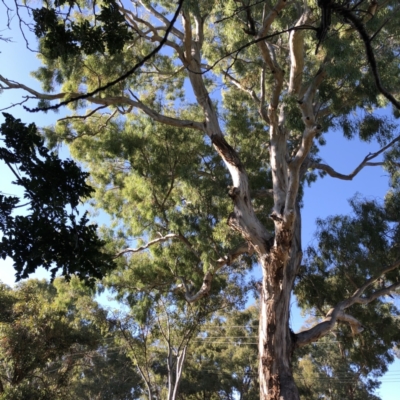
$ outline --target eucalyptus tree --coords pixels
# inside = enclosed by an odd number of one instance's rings
[[[343,293],[351,293],[364,285],[364,294],[352,307],[353,323],[339,325],[321,343],[321,348],[316,344],[313,349],[308,346],[298,350],[297,376],[301,379],[301,387],[307,398],[315,398],[315,394],[322,391],[330,398],[349,398],[360,399],[375,398],[374,391],[379,385],[377,379],[387,371],[387,365],[397,356],[396,349],[400,339],[399,330],[399,311],[395,297],[400,277],[394,261],[398,258],[399,228],[399,185],[397,168],[392,165],[392,182],[383,204],[373,200],[365,200],[355,197],[350,201],[354,212],[350,215],[335,215],[324,221],[318,221],[317,246],[307,248],[305,261],[301,271],[301,278],[296,287],[295,292],[301,306],[308,310],[312,309],[317,316],[324,316],[332,306],[338,302]],[[393,152],[398,154],[398,147],[387,154],[387,161],[391,163]],[[319,385],[309,385],[314,379]],[[362,330],[362,334],[357,335],[357,329]],[[382,275],[382,265],[386,267]]]
[[[182,290],[181,296],[192,304],[212,294],[222,294],[229,274],[236,269],[234,262],[242,256],[241,269],[258,262],[262,272],[259,325],[259,378],[261,399],[299,399],[291,369],[291,357],[294,350],[328,335],[338,322],[349,326],[353,335],[363,334],[356,307],[365,307],[400,286],[390,274],[396,274],[400,263],[395,244],[389,240],[392,251],[352,284],[351,291],[339,288],[321,309],[323,314],[313,327],[296,334],[289,329],[290,296],[295,286],[308,278],[302,275],[301,214],[300,205],[304,182],[315,180],[317,172],[338,179],[352,180],[364,167],[382,165],[378,157],[398,142],[396,113],[392,120],[380,111],[390,102],[397,110],[398,102],[389,88],[398,87],[399,5],[396,0],[358,1],[272,0],[249,2],[203,0],[199,2],[180,1],[178,7],[167,1],[154,2],[137,0],[130,2],[67,2],[47,3],[32,12],[43,66],[35,74],[43,84],[42,93],[8,77],[0,77],[3,89],[23,89],[29,96],[20,103],[35,99],[40,100],[39,109],[57,108],[49,102],[59,100],[71,108],[71,115],[61,120],[53,130],[47,130],[48,139],[70,141],[74,154],[88,166],[96,191],[96,202],[125,226],[119,240],[137,239],[139,246],[120,249],[117,255],[128,260],[131,254],[147,250],[155,257],[148,267],[157,267],[170,272],[157,282],[166,291]],[[340,130],[347,137],[359,137],[367,142],[376,139],[380,146],[364,158],[351,173],[342,173],[318,160],[318,143],[323,144],[329,128]],[[315,295],[304,282],[305,297]],[[392,164],[396,169],[398,156],[394,153]]]

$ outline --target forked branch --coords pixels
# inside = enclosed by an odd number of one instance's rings
[[[385,146],[376,152],[368,154],[358,166],[354,170],[354,171],[349,174],[345,175],[338,172],[328,165],[320,163],[311,163],[310,168],[318,169],[324,171],[332,177],[344,180],[352,180],[364,167],[369,166],[380,166],[384,164],[381,162],[370,162],[375,158],[391,147],[400,140],[400,136],[398,136]]]
[[[296,335],[296,347],[300,347],[313,342],[324,336],[332,330],[337,321],[341,321],[349,323],[353,334],[360,333],[363,329],[361,322],[343,311],[355,304],[368,304],[380,297],[388,294],[400,287],[400,283],[398,282],[389,286],[376,291],[367,297],[361,297],[367,288],[380,280],[380,278],[389,272],[400,267],[400,260],[398,260],[388,267],[382,270],[379,274],[374,277],[369,279],[348,298],[339,303],[333,308],[329,310],[324,320],[320,322],[313,327],[307,330],[301,332]]]
[[[85,99],[91,103],[101,105],[98,109],[106,107],[115,107],[124,105],[141,110],[155,121],[167,125],[182,128],[192,128],[200,131],[204,131],[204,125],[200,122],[189,120],[183,120],[171,117],[161,114],[148,106],[139,100],[134,96],[136,100],[126,96],[114,96],[96,97],[90,96]],[[0,80],[4,85],[0,85],[0,89],[6,90],[9,89],[21,89],[33,95],[30,99],[36,99],[51,100],[62,99],[68,97],[75,99],[80,98],[81,93],[69,93],[63,92],[55,94],[48,94],[37,91],[23,84],[7,79],[0,75]],[[80,116],[73,116],[73,118],[86,118],[93,113],[88,115],[79,117]]]
[[[127,248],[117,253],[114,257],[114,259],[128,253],[137,253],[142,251],[146,249],[155,244],[162,243],[171,239],[175,239],[180,237],[179,236],[181,235],[172,233],[152,240],[145,244],[136,248]]]

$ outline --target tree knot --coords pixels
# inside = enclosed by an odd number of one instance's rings
[[[228,193],[229,197],[230,197],[234,200],[236,198],[240,195],[240,189],[236,187],[232,186],[233,187],[228,187]]]
[[[283,220],[284,219],[280,216],[278,214],[276,211],[274,211],[270,214],[269,218],[276,222],[282,222]]]

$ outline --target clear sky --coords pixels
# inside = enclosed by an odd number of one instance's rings
[[[328,177],[319,180],[305,191],[304,208],[302,213],[303,243],[304,248],[312,242],[315,229],[315,220],[319,217],[323,218],[329,215],[350,212],[348,200],[358,192],[366,198],[383,199],[388,186],[388,177],[383,169],[379,167],[367,167],[352,181],[344,181]],[[24,40],[19,33],[14,20],[12,25],[13,31],[2,30],[7,26],[4,13],[0,9],[0,34],[6,37],[12,37],[13,43],[0,42],[0,75],[40,90],[40,86],[37,81],[30,76],[30,72],[36,69],[40,64],[33,53],[27,50]],[[321,155],[323,161],[342,173],[350,173],[362,160],[368,153],[378,150],[379,146],[375,143],[367,144],[356,141],[346,141],[339,132],[331,132],[325,135],[328,144],[322,148]],[[400,363],[398,359],[390,368],[388,373],[382,378],[382,384],[379,394],[383,400],[398,400],[400,384]],[[64,114],[62,110],[58,115],[52,112],[29,114],[19,106],[7,111],[19,118],[26,123],[35,122],[39,127],[52,124]],[[0,165],[0,192],[16,194],[16,186],[9,186],[12,177],[4,165]],[[0,109],[21,101],[21,91],[4,91],[0,96]],[[9,285],[13,283],[13,272],[10,261],[0,260],[0,279]],[[291,322],[294,330],[298,332],[303,321],[296,308]],[[43,277],[44,273],[39,273],[37,277]],[[0,115],[0,123],[4,116]]]

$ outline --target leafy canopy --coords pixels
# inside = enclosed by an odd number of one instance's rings
[[[95,278],[100,278],[108,270],[113,267],[112,257],[103,251],[104,241],[98,238],[97,226],[89,223],[86,212],[79,220],[77,207],[82,200],[92,195],[93,189],[85,183],[89,173],[82,171],[73,160],[62,160],[44,146],[44,140],[39,134],[34,124],[27,125],[5,113],[5,122],[0,126],[0,131],[4,138],[5,147],[0,147],[0,158],[10,169],[16,178],[13,184],[20,186],[24,189],[25,204],[19,205],[20,199],[14,196],[0,195],[0,228],[2,232],[0,247],[0,255],[4,259],[8,256],[13,259],[17,280],[25,278],[41,266],[50,269],[53,279],[58,271],[67,276],[74,274],[90,282]],[[28,215],[14,215],[17,208],[28,206]]]

